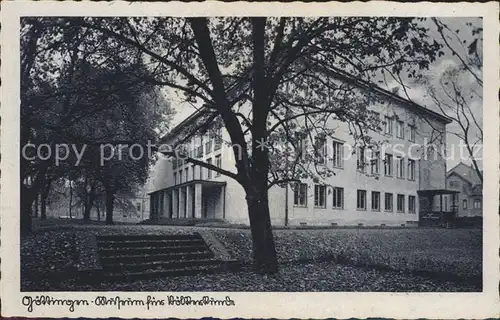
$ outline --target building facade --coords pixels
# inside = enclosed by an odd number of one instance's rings
[[[457,217],[478,217],[482,216],[482,185],[481,180],[476,171],[473,167],[461,162],[447,172],[446,182],[448,189],[458,191],[454,199],[448,197],[446,200],[446,207],[455,202],[457,209],[456,207]]]
[[[298,183],[291,183],[286,186],[274,186],[269,191],[269,203],[272,225],[318,225],[409,226],[418,224],[422,197],[418,197],[420,192],[426,192],[425,210],[443,210],[433,192],[446,189],[446,163],[443,155],[446,143],[446,125],[451,121],[443,116],[380,88],[379,94],[384,97],[383,101],[369,106],[369,111],[380,120],[382,130],[369,133],[373,141],[379,143],[377,148],[359,147],[347,124],[332,118],[326,125],[335,130],[332,138],[311,137],[301,142],[303,146],[314,145],[324,151],[317,165],[333,168],[335,175],[324,179],[307,179]],[[249,224],[244,190],[236,181],[213,171],[176,159],[160,159],[152,172],[151,218],[192,218],[224,220],[230,223]],[[224,141],[231,141],[224,128],[214,128],[205,134],[192,137],[187,141],[187,152],[192,157],[232,172],[236,171],[233,151]],[[198,111],[176,127],[161,143],[175,144],[176,136],[187,130],[203,115],[203,111]]]

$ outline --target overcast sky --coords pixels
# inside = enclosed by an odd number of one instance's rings
[[[449,26],[451,30],[459,30],[459,34],[461,41],[465,40],[467,44],[471,42],[472,38],[470,28],[466,26],[467,21],[476,26],[481,26],[482,22],[480,18],[442,18],[440,20]],[[426,74],[434,79],[439,79],[440,76],[446,69],[460,64],[460,60],[451,54],[450,50],[444,50],[445,55],[440,57],[430,66],[429,70]],[[167,93],[172,106],[176,113],[174,114],[172,126],[177,124],[195,111],[194,107],[188,104],[181,102],[182,97],[177,97],[173,91],[168,90]],[[431,109],[436,110],[435,106],[427,93],[426,89],[423,85],[409,82],[407,82],[407,91],[411,100]],[[471,163],[466,159],[461,159],[458,154],[458,147],[461,141],[455,136],[448,133],[447,138],[448,154],[450,157],[454,151],[456,157],[448,159],[447,164],[448,170],[461,161]],[[451,45],[460,53],[466,54],[466,47],[454,37],[448,39]],[[476,100],[470,105],[482,124],[482,101]],[[430,37],[436,38],[437,41],[441,43],[440,37],[433,23],[429,20],[423,23],[430,29]],[[447,126],[448,131],[457,130],[457,125],[453,123]],[[391,89],[399,85],[394,81],[387,84],[387,89]],[[399,94],[405,97],[404,91],[400,89]],[[472,86],[476,85],[472,80],[470,84]]]

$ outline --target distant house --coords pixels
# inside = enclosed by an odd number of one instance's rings
[[[482,182],[475,169],[471,166],[470,166],[461,162],[447,172],[446,180],[447,188],[451,190],[460,191],[454,196],[459,198],[454,201],[450,201],[447,199],[445,206],[454,202],[458,206],[457,211],[457,217],[467,217],[482,216]]]

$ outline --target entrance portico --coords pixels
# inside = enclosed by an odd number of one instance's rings
[[[419,213],[419,226],[431,226],[440,225],[448,227],[454,223],[455,217],[458,210],[458,196],[457,198],[458,191],[443,189],[432,189],[428,190],[418,190],[420,208]],[[447,202],[451,195],[450,207]]]
[[[226,182],[213,181],[207,180],[192,180],[184,183],[150,193],[151,199],[151,219],[156,220],[160,218],[170,218],[174,219],[193,218],[201,219],[205,218],[210,219],[225,219],[225,210],[225,190]]]

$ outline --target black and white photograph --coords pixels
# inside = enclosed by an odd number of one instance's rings
[[[84,12],[73,6],[72,14],[20,14],[16,41],[8,51],[16,52],[17,96],[14,106],[2,99],[2,221],[8,212],[19,259],[2,254],[2,263],[16,263],[14,287],[19,293],[18,309],[34,314],[54,307],[72,313],[107,304],[124,313],[129,308],[154,308],[202,303],[221,309],[244,303],[231,293],[310,292],[479,294],[484,293],[487,282],[492,280],[498,296],[498,279],[485,277],[485,257],[498,250],[485,251],[485,230],[498,234],[498,160],[498,132],[498,100],[487,105],[483,85],[486,62],[485,14],[458,15],[386,14],[343,14],[333,11],[302,15],[273,12],[222,14],[174,14],[170,11],[133,14]],[[131,300],[127,293],[151,293],[150,297]],[[16,123],[7,120],[5,108],[16,114]],[[498,3],[481,6],[498,13]],[[4,159],[10,155],[16,167],[7,167]],[[2,247],[10,245],[2,234]],[[487,191],[484,178],[494,187]],[[17,177],[16,183],[8,183],[8,177]],[[491,65],[497,74],[498,60]],[[2,72],[2,84],[9,81]],[[496,138],[486,145],[486,137]],[[491,44],[498,53],[498,42]]]

